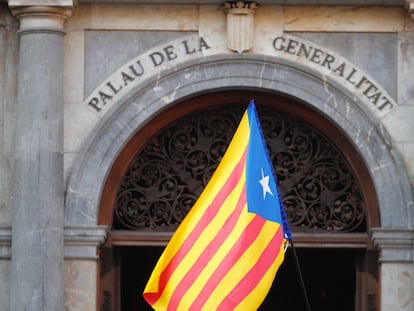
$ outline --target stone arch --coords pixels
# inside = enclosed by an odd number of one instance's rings
[[[69,227],[91,227],[96,226],[102,192],[112,165],[123,148],[134,134],[160,111],[176,102],[197,94],[228,89],[253,89],[279,93],[299,100],[330,120],[345,133],[365,162],[376,190],[379,204],[381,225],[384,228],[404,228],[411,227],[413,222],[409,209],[412,203],[409,181],[401,157],[392,146],[388,133],[377,117],[345,87],[333,80],[301,64],[276,57],[253,55],[218,55],[184,62],[149,79],[141,88],[132,90],[106,113],[94,130],[78,156],[74,166],[67,190],[65,209],[65,224]]]

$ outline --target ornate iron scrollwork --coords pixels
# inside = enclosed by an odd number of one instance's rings
[[[177,226],[193,205],[215,170],[231,139],[240,120],[245,107],[238,105],[227,105],[193,113],[176,121],[162,130],[145,145],[132,162],[117,193],[113,229],[149,231],[174,231]],[[306,230],[348,232],[362,232],[366,230],[365,217],[365,207],[359,187],[348,165],[338,150],[316,129],[311,125],[290,115],[271,108],[258,106],[258,112],[272,161],[278,180],[281,194],[292,230]]]

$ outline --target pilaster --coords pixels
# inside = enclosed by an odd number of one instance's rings
[[[64,243],[64,219],[63,215],[64,199],[63,170],[63,40],[65,20],[71,16],[73,6],[72,1],[60,0],[41,1],[37,0],[9,0],[9,6],[12,12],[19,21],[20,25],[18,34],[20,38],[16,108],[15,165],[15,176],[13,196],[11,282],[10,310],[62,310],[64,303],[64,280],[63,273]]]
[[[374,244],[380,251],[380,256],[379,260],[380,264],[381,282],[381,310],[394,311],[410,311],[414,309],[414,303],[412,290],[414,282],[414,230],[407,229],[376,228],[372,230],[372,239]]]

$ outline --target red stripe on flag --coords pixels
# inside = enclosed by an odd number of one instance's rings
[[[203,306],[222,279],[229,271],[244,253],[256,239],[260,232],[265,222],[263,218],[257,215],[246,227],[244,231],[240,235],[239,239],[235,243],[229,252],[214,272],[200,293],[197,298],[192,304],[189,310],[199,310]]]
[[[236,225],[241,213],[245,207],[246,201],[246,192],[244,186],[240,196],[240,197],[233,212],[232,212],[214,238],[210,242],[203,251],[192,267],[188,271],[185,276],[178,285],[174,291],[169,304],[167,310],[177,310],[180,300],[198,277],[210,260],[216,253],[217,251]]]
[[[194,229],[187,237],[180,248],[176,253],[160,275],[159,278],[159,289],[157,293],[145,293],[144,296],[145,300],[151,305],[155,304],[162,294],[171,275],[183,259],[191,249],[198,238],[205,228],[218,213],[219,208],[227,198],[229,193],[234,189],[240,179],[244,169],[246,160],[247,147],[241,158],[229,176],[224,186],[216,196],[196,225]]]
[[[237,297],[245,297],[255,288],[272,265],[275,261],[279,254],[280,246],[283,243],[282,226],[280,226],[277,232],[264,250],[262,254],[257,262],[252,268],[240,281],[220,304],[217,309],[218,310],[226,311],[227,310],[234,310],[239,304],[242,300],[234,300],[235,293],[237,293]]]

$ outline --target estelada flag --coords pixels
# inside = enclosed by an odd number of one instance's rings
[[[277,271],[284,259],[284,252],[287,241],[291,240],[291,236],[267,149],[253,99],[243,116],[234,136],[216,170],[201,195],[175,232],[156,265],[144,290],[143,297],[155,310],[256,310],[264,300],[271,286]]]

